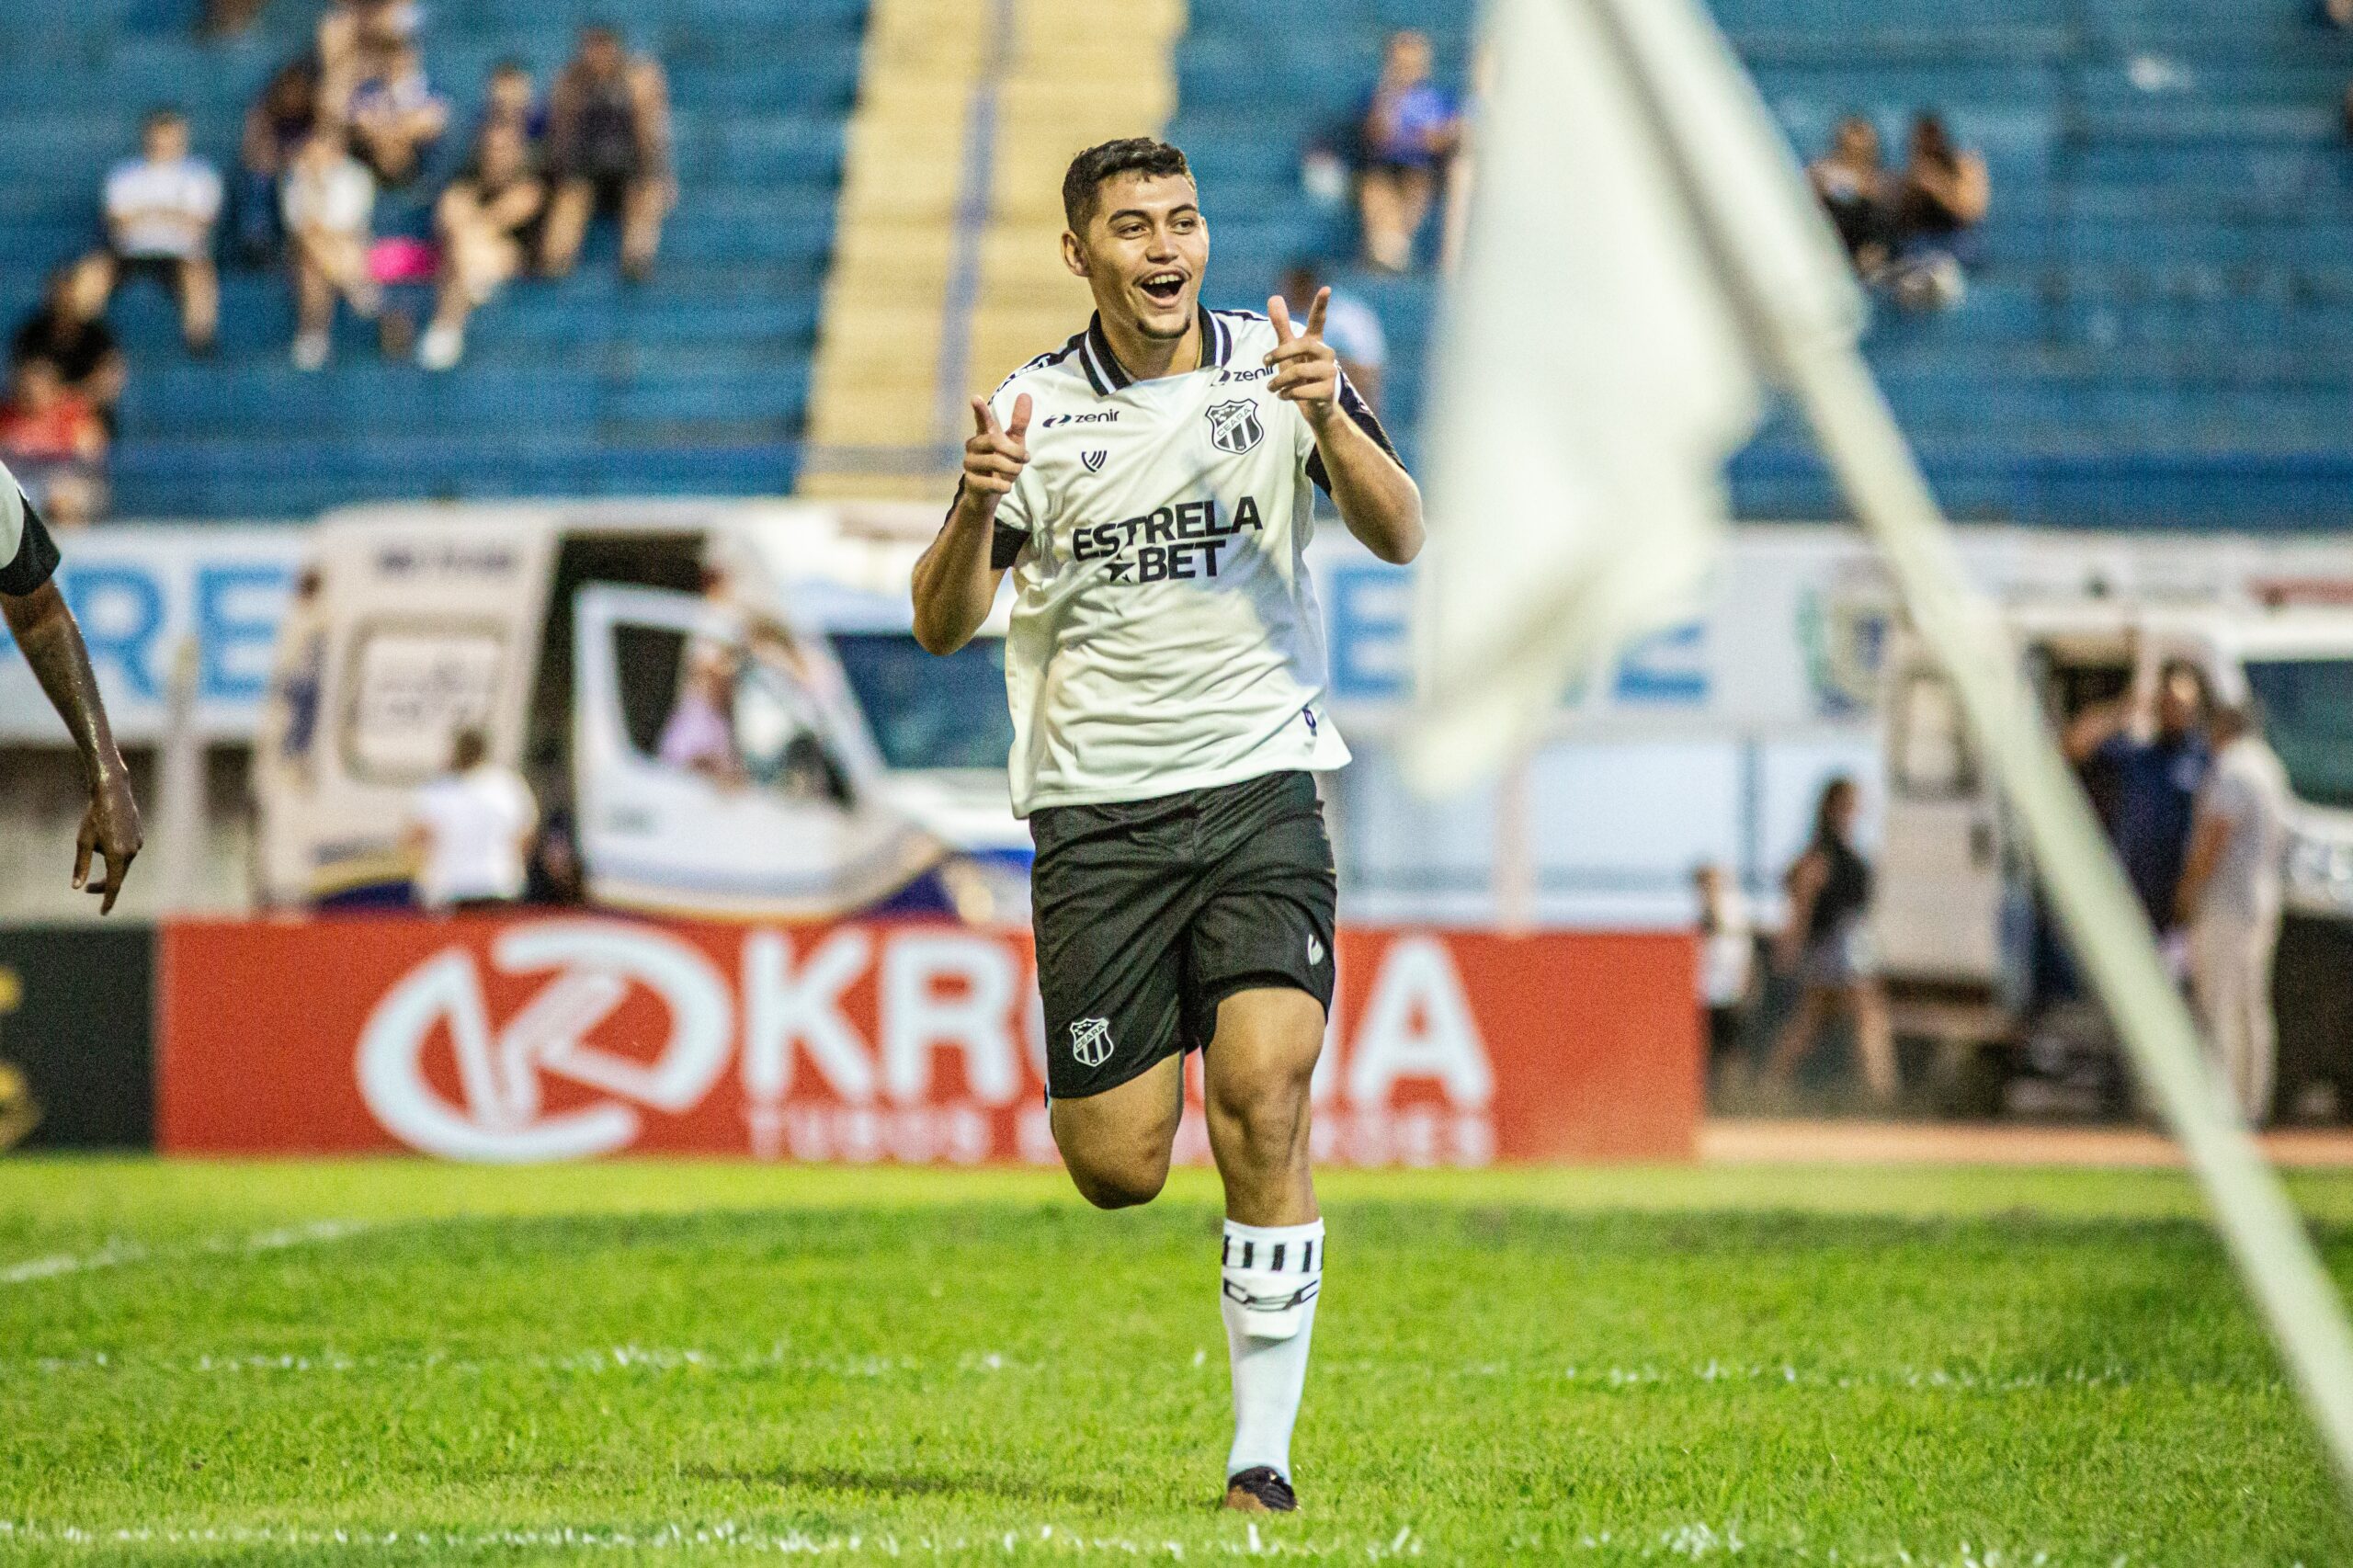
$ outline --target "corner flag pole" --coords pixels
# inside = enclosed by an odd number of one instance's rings
[[[2220,1229],[2335,1460],[2340,1483],[2353,1490],[2353,1327],[2305,1230],[2200,1051],[2192,1022],[2105,836],[2059,751],[1989,600],[1972,587],[1927,481],[1857,346],[1796,330],[1739,260],[1741,235],[1710,198],[1687,135],[1666,110],[1654,71],[1675,62],[1648,60],[1620,6],[1658,0],[1577,0],[1590,6],[1652,130],[1701,245],[1762,360],[1802,407],[1849,503],[1880,548],[1919,631],[1954,684],[1967,721],[2023,827],[2039,874],[2135,1064],[2201,1181]],[[1788,199],[1804,199],[1793,178]]]

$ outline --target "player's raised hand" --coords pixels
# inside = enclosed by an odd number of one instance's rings
[[[1336,408],[1341,373],[1336,355],[1322,336],[1331,292],[1328,287],[1319,290],[1313,301],[1303,335],[1294,331],[1287,302],[1279,295],[1268,300],[1268,313],[1278,337],[1278,346],[1264,361],[1276,371],[1268,386],[1275,395],[1297,404],[1312,425],[1321,425]]]
[[[1000,497],[1012,491],[1029,460],[1025,438],[1034,407],[1030,394],[1023,393],[1016,399],[1009,426],[1000,426],[987,401],[977,396],[972,400],[977,432],[965,445],[962,480],[968,489],[986,496]]]

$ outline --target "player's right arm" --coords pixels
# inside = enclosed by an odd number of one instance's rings
[[[1025,437],[1032,413],[1032,400],[1026,392],[1016,399],[1009,424],[1001,426],[985,399],[973,399],[976,432],[965,446],[961,482],[955,503],[938,537],[918,561],[913,573],[914,633],[919,644],[934,655],[956,653],[978,631],[993,607],[1004,572],[992,562],[998,509],[1012,492],[1029,460]]]

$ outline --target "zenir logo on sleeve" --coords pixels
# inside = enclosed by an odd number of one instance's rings
[[[1240,455],[1253,449],[1265,436],[1254,400],[1234,400],[1211,406],[1206,415],[1211,426],[1212,446],[1230,454]]]

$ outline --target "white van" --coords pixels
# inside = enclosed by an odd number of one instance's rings
[[[532,784],[573,862],[578,894],[590,903],[684,915],[824,919],[861,912],[939,913],[979,923],[1026,921],[1029,837],[1011,815],[1003,769],[1010,737],[1002,681],[1002,615],[955,660],[932,660],[913,642],[905,585],[911,562],[938,519],[900,510],[798,504],[604,503],[359,508],[330,515],[316,528],[305,583],[285,624],[255,761],[257,893],[267,905],[406,903],[409,869],[401,847],[413,791],[442,767],[458,731],[475,726]]]
[[[2286,905],[2278,973],[2282,1107],[2293,1110],[2316,1085],[2331,1086],[2353,1107],[2353,611],[2338,608],[2265,608],[2258,605],[2141,606],[2093,598],[2017,604],[2006,613],[2011,631],[2056,731],[2086,708],[2134,691],[2147,695],[2168,662],[2194,664],[2219,701],[2257,699],[2293,789]],[[2039,965],[2052,961],[2023,848],[1965,728],[1950,685],[1914,637],[1899,635],[1886,667],[1883,710],[1888,801],[1874,905],[1873,936],[1901,1028],[1952,1046],[1965,1098],[1988,1110],[2026,1060]]]

